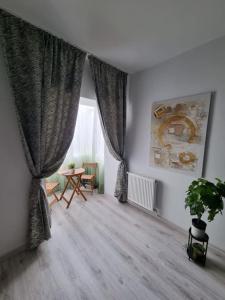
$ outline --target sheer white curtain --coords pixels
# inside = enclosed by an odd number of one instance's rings
[[[75,133],[70,147],[68,151],[65,159],[64,164],[67,164],[71,162],[75,162],[76,166],[81,166],[84,161],[88,160],[92,160],[93,154],[94,127],[94,123],[95,107],[81,104],[80,103],[79,107],[76,124]]]
[[[76,168],[81,167],[83,162],[98,162],[97,181],[99,192],[103,193],[104,189],[104,140],[103,136],[100,122],[98,114],[97,105],[96,101],[84,98],[81,98],[78,112],[75,131],[72,143],[68,151],[64,162],[61,168],[66,168],[70,162],[75,162]]]

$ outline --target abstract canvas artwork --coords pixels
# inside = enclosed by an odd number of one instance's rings
[[[152,103],[151,129],[150,165],[189,174],[195,176],[201,176],[202,172],[206,134],[210,103],[211,93],[209,93],[196,95]]]

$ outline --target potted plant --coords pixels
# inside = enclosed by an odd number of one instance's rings
[[[73,174],[75,170],[75,163],[72,163],[68,164],[68,169],[71,170],[72,175]]]
[[[192,223],[191,230],[193,236],[200,238],[204,236],[205,230],[207,225],[201,218],[204,213],[208,213],[208,220],[209,222],[213,221],[215,217],[218,213],[222,213],[223,207],[223,199],[225,196],[225,182],[222,182],[220,179],[216,178],[216,183],[209,182],[205,179],[200,178],[193,181],[190,185],[187,191],[187,196],[185,200],[185,209],[189,206],[191,215],[195,215],[198,217],[192,219]]]

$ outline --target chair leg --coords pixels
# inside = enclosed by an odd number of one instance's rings
[[[51,202],[49,204],[50,207],[54,204],[58,202],[59,200],[55,193],[53,191],[52,193],[52,197],[53,195]]]
[[[58,203],[60,200],[57,195],[56,195],[54,191],[52,193],[57,201]]]
[[[91,185],[92,194],[93,196],[94,184],[94,180],[92,178]]]
[[[52,200],[49,204],[49,206],[51,206],[56,203],[60,201],[61,200],[56,194],[54,190],[54,189],[51,191],[52,197],[53,195]]]

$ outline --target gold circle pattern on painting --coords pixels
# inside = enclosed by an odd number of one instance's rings
[[[189,143],[193,143],[196,136],[196,128],[192,121],[187,116],[181,115],[174,115],[165,119],[165,120],[160,126],[158,130],[158,137],[160,144],[164,147],[171,148],[171,144],[166,144],[164,141],[164,132],[166,128],[173,123],[178,122],[183,122],[187,125],[190,130],[190,135],[188,141]]]

